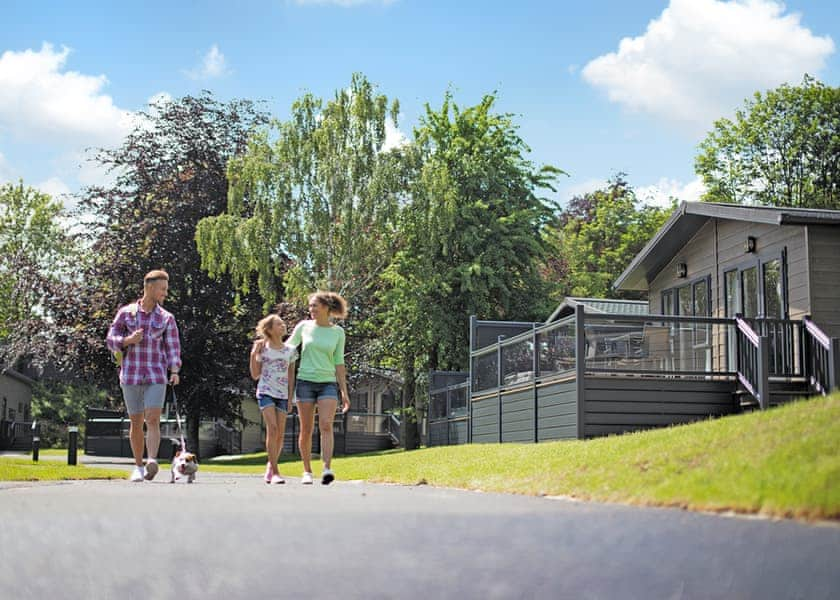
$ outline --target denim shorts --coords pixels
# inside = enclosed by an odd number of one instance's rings
[[[338,387],[336,382],[313,382],[305,380],[298,380],[296,384],[296,397],[298,402],[315,402],[319,400],[331,399],[338,400]]]
[[[273,407],[284,412],[288,412],[288,399],[280,399],[264,394],[260,394],[257,398],[260,410],[264,410],[266,408]]]
[[[128,414],[131,415],[143,413],[146,409],[159,408],[163,408],[166,392],[166,384],[145,384],[137,385],[121,384],[122,391]]]

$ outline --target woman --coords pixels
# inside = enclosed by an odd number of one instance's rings
[[[335,478],[331,465],[334,444],[333,423],[340,393],[343,414],[350,409],[344,362],[345,333],[341,327],[330,322],[330,317],[345,318],[347,309],[346,301],[339,295],[331,292],[317,292],[310,295],[308,305],[311,319],[299,322],[286,344],[294,347],[301,345],[299,370],[297,375],[296,398],[300,422],[299,446],[304,467],[301,483],[312,484],[313,480],[310,461],[315,405],[318,409],[322,460],[324,466],[321,479],[323,485],[329,485]]]
[[[266,426],[266,441],[267,461],[265,480],[267,484],[283,484],[286,480],[279,474],[278,459],[282,450],[288,409],[289,391],[294,388],[296,350],[292,347],[281,342],[287,331],[284,322],[276,315],[268,315],[259,322],[256,328],[257,337],[250,354],[250,370],[252,378],[258,382],[256,394],[261,413]]]

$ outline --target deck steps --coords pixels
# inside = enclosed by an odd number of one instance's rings
[[[769,383],[770,387],[770,407],[779,406],[800,398],[814,396],[815,392],[809,388],[808,384],[803,380],[787,380],[775,381],[771,380]],[[759,409],[759,404],[756,398],[745,389],[740,384],[734,394],[737,403],[740,407],[742,412],[746,412]]]

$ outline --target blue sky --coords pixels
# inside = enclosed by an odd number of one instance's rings
[[[825,0],[793,0],[784,4],[764,0],[568,1],[308,0],[227,1],[59,2],[4,0],[0,52],[0,182],[19,179],[58,196],[103,179],[103,172],[84,160],[86,147],[117,145],[133,121],[131,115],[159,95],[175,97],[209,88],[221,99],[246,98],[265,101],[274,116],[286,118],[291,102],[306,89],[324,97],[348,85],[352,72],[363,71],[388,97],[400,99],[402,114],[394,139],[410,134],[426,102],[438,107],[446,90],[451,88],[459,105],[475,104],[486,92],[499,91],[499,110],[514,113],[534,162],[554,164],[570,174],[561,180],[557,200],[595,188],[621,170],[642,195],[660,201],[670,193],[691,201],[703,191],[692,168],[697,146],[716,118],[730,115],[753,92],[800,81],[805,71],[836,87],[840,76],[840,13]]]

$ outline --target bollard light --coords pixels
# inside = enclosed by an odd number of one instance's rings
[[[32,427],[32,460],[37,463],[39,459],[39,448],[40,442],[39,429],[39,425],[37,425],[37,420],[33,420]]]
[[[77,452],[78,430],[78,426],[69,426],[68,429],[69,438],[68,445],[68,465],[77,465]]]

